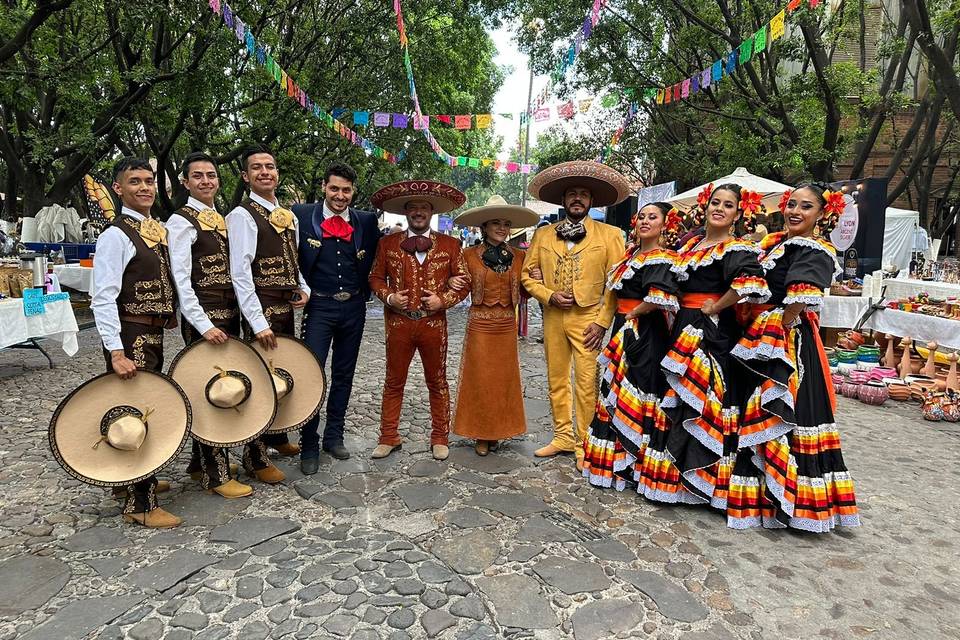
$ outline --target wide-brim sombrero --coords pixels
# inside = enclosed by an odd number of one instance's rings
[[[297,430],[317,413],[324,401],[328,389],[322,365],[311,349],[303,341],[288,335],[276,335],[277,347],[269,351],[255,341],[250,344],[278,375],[292,382],[292,387],[289,392],[278,400],[276,417],[266,433],[282,433]]]
[[[484,206],[472,208],[462,213],[455,218],[454,223],[461,226],[477,227],[493,219],[505,219],[510,221],[513,229],[520,229],[534,226],[538,223],[540,218],[538,214],[532,210],[521,206],[508,204],[502,196],[492,195]]]
[[[80,385],[61,402],[51,418],[48,435],[50,447],[58,463],[72,476],[86,483],[98,486],[126,486],[153,476],[174,460],[188,439],[192,421],[191,407],[187,396],[174,380],[161,373],[139,370],[133,379],[125,380],[113,373],[102,374]],[[135,451],[115,449],[102,439],[101,425],[110,412],[121,407],[129,407],[148,415],[146,437]]]
[[[266,362],[249,344],[232,337],[224,344],[213,344],[203,340],[188,346],[175,357],[169,368],[169,374],[183,389],[190,401],[193,412],[192,436],[202,443],[217,447],[229,447],[243,445],[255,439],[270,427],[277,412],[277,403],[272,376]],[[247,393],[237,406],[224,407],[216,406],[209,397],[211,383],[223,372],[243,378]]]
[[[405,214],[405,204],[412,200],[423,200],[431,203],[434,214],[447,213],[456,209],[463,205],[466,200],[466,195],[454,187],[437,181],[427,180],[410,180],[399,182],[383,187],[372,195],[370,199],[372,205],[378,209],[397,214]]]
[[[592,207],[610,206],[620,203],[630,195],[630,187],[626,178],[616,170],[606,165],[593,161],[571,161],[552,166],[537,173],[531,181],[528,190],[533,197],[542,201],[563,206],[565,192],[571,187],[586,187],[592,192]]]

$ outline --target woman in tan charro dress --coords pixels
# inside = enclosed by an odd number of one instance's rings
[[[476,440],[475,451],[484,457],[498,442],[524,433],[526,425],[518,356],[516,314],[522,296],[526,295],[519,281],[525,252],[507,244],[511,230],[535,225],[540,218],[532,210],[507,204],[502,197],[494,195],[485,206],[469,210],[457,217],[456,223],[465,226],[480,226],[484,241],[463,251],[471,282],[471,305],[460,367],[460,376],[453,428],[453,433]]]

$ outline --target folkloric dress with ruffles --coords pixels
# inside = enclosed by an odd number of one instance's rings
[[[823,348],[819,337],[817,317],[824,291],[841,271],[833,245],[819,238],[789,237],[783,233],[767,235],[761,243],[761,260],[772,295],[768,304],[754,307],[752,324],[732,353],[760,377],[744,412],[740,435],[741,457],[750,458],[750,465],[742,465],[741,494],[730,499],[739,503],[741,514],[736,526],[790,527],[813,532],[827,532],[835,526],[856,526],[860,524],[853,483],[844,463],[834,417],[835,399]],[[792,328],[783,327],[784,307],[798,302],[807,305]]]
[[[741,295],[741,302],[763,302],[770,296],[758,259],[760,250],[755,244],[737,239],[730,239],[707,248],[695,248],[704,237],[698,236],[689,240],[681,250],[674,272],[680,283],[680,309],[673,327],[673,341],[661,363],[670,387],[661,403],[671,423],[665,451],[655,452],[649,446],[647,456],[659,455],[672,462],[680,475],[674,486],[663,486],[656,499],[666,502],[705,503],[727,512],[730,482],[738,449],[739,420],[742,407],[750,389],[742,383],[747,370],[729,354],[742,335],[742,328],[738,322],[736,305],[709,317],[700,310],[705,300],[717,300],[731,289]]]
[[[634,249],[609,274],[607,287],[617,293],[618,307],[612,327],[612,337],[598,359],[601,376],[601,385],[595,415],[584,443],[585,456],[583,474],[593,485],[623,490],[628,483],[635,483],[639,493],[655,497],[665,477],[675,485],[676,473],[668,461],[646,456],[646,450],[651,441],[662,450],[667,431],[667,422],[659,403],[666,389],[666,381],[658,366],[670,343],[669,317],[678,311],[676,278],[671,270],[678,260],[676,252],[660,249],[644,252]],[[658,308],[625,323],[625,314],[644,301]]]

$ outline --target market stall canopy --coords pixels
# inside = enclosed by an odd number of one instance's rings
[[[891,207],[887,207],[885,213],[885,224],[881,265],[885,267],[889,265],[895,265],[901,269],[908,269],[915,243],[915,233],[919,225],[919,212]]]
[[[735,183],[746,189],[760,193],[763,197],[762,202],[768,211],[776,211],[783,192],[793,187],[752,174],[743,167],[738,167],[733,173],[716,179],[671,197],[667,201],[682,209],[686,209],[696,204],[698,194],[711,182],[715,187],[727,183]]]

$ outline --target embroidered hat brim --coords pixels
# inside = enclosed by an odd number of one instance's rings
[[[536,199],[561,206],[564,204],[564,195],[568,189],[575,187],[584,187],[590,190],[592,197],[592,207],[601,207],[619,204],[629,196],[631,191],[627,179],[612,167],[593,161],[571,161],[552,166],[537,173],[530,183],[528,191]]]
[[[414,200],[421,200],[429,202],[433,207],[433,214],[447,213],[456,209],[463,205],[466,200],[466,195],[454,187],[437,181],[427,180],[410,180],[399,182],[383,187],[372,195],[370,199],[372,205],[378,209],[397,214],[405,214],[404,208],[407,203]]]
[[[276,335],[277,347],[271,350],[264,349],[257,341],[250,344],[269,366],[288,374],[293,383],[288,393],[278,400],[277,412],[272,425],[268,428],[267,433],[281,433],[297,430],[318,412],[325,399],[327,391],[327,383],[322,365],[313,352],[303,341],[288,335]]]
[[[170,366],[169,373],[189,397],[194,416],[193,438],[205,444],[218,447],[240,446],[255,439],[270,427],[277,413],[277,401],[271,376],[266,361],[248,344],[231,336],[226,343],[217,345],[201,340],[187,347],[176,356]],[[211,380],[219,371],[216,367],[228,371],[237,371],[250,381],[249,396],[236,407],[217,407],[207,397],[207,387]]]
[[[521,229],[535,226],[540,221],[540,215],[528,208],[509,204],[505,202],[492,204],[488,201],[486,205],[469,209],[456,217],[454,223],[460,226],[476,227],[495,219],[505,219],[510,221],[512,229]]]
[[[80,385],[59,404],[50,421],[48,439],[54,457],[67,473],[80,481],[97,486],[124,486],[138,482],[156,474],[174,460],[189,438],[192,421],[191,405],[186,395],[173,379],[161,373],[140,370],[133,379],[123,380],[114,373],[102,374]],[[128,405],[148,415],[146,435],[140,446],[133,450],[118,449],[101,440],[101,422],[106,413],[121,405]]]

